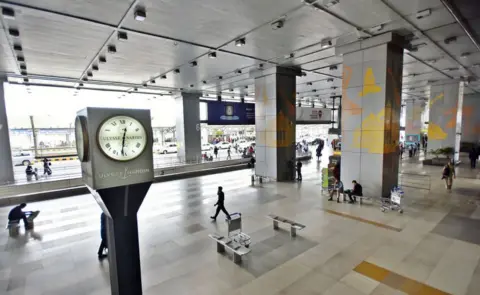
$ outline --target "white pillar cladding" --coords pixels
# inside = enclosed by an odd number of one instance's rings
[[[176,119],[176,137],[178,153],[176,154],[181,161],[194,162],[201,161],[201,141],[200,118],[200,100],[199,102],[200,94],[198,93],[182,93],[175,98],[176,102],[176,110],[177,114]]]
[[[350,188],[354,179],[363,185],[365,195],[375,197],[388,196],[392,187],[398,184],[398,147],[400,132],[401,95],[402,83],[403,55],[404,39],[394,33],[387,33],[369,39],[342,46],[336,48],[336,55],[343,55],[342,113],[342,143],[341,166],[341,179],[345,186]]]
[[[422,127],[422,123],[421,119],[423,110],[424,110],[425,102],[421,99],[406,99],[406,113],[405,132],[405,136],[414,135],[420,135]]]
[[[0,185],[10,182],[14,182],[14,174],[13,170],[11,148],[10,143],[8,122],[6,110],[5,99],[4,83],[5,79],[2,77],[0,77]]]
[[[462,132],[461,139],[462,145],[470,146],[479,142],[480,140],[480,94],[476,93],[475,94],[465,95],[463,100],[462,123]]]
[[[459,154],[461,134],[462,109],[464,84],[463,82],[454,82],[449,84],[431,85],[430,89],[429,112],[428,139],[428,150],[450,147],[455,148],[455,160],[459,160]]]
[[[300,70],[296,70],[278,67],[274,67],[263,71],[253,72],[251,74],[255,79],[255,96],[256,158],[256,175],[273,179],[280,181],[286,181],[291,179],[291,175],[289,172],[289,161],[295,162],[296,118],[296,75],[301,74]]]

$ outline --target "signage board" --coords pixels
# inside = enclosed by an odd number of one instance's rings
[[[311,123],[320,122],[325,122],[325,121],[329,122],[332,120],[331,115],[331,109],[323,108],[300,107],[297,107],[296,110],[296,119],[297,123],[300,122],[307,122]]]
[[[248,103],[224,102],[212,101],[207,102],[207,110],[208,114],[207,118],[207,123],[210,125],[242,125],[255,124],[255,105]]]

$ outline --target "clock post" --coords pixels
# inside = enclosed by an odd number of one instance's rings
[[[75,126],[77,150],[82,168],[82,179],[107,217],[107,240],[110,271],[111,291],[112,295],[142,295],[142,290],[137,213],[153,181],[154,176],[153,165],[153,140],[150,114],[150,110],[140,110],[97,108],[87,108],[78,112]]]

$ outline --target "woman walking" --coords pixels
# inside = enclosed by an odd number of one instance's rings
[[[452,189],[453,181],[456,177],[455,173],[455,169],[450,159],[449,157],[446,165],[444,166],[442,174],[442,179],[445,179],[446,186],[447,190],[451,190]]]

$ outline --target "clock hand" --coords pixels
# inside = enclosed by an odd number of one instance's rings
[[[125,141],[127,128],[124,128],[123,130],[124,132],[122,140],[122,145],[121,154],[124,155],[124,153]]]

